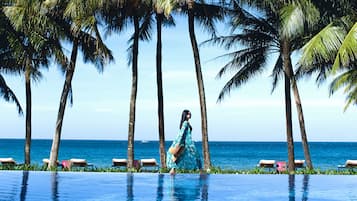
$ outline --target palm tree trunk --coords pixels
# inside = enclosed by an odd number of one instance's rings
[[[164,113],[163,96],[162,75],[162,43],[161,34],[163,15],[162,13],[158,13],[156,14],[157,26],[157,46],[156,63],[157,85],[158,107],[158,122],[159,134],[160,158],[161,166],[162,168],[166,168],[166,158],[165,143],[164,122]]]
[[[196,75],[198,86],[200,100],[201,118],[202,140],[202,145],[204,161],[204,168],[205,170],[210,169],[211,165],[208,140],[207,123],[207,117],[206,104],[204,86],[202,73],[201,68],[199,52],[194,29],[194,14],[193,12],[194,2],[193,0],[189,0],[188,3],[188,18],[189,32],[195,63]]]
[[[290,48],[288,43],[285,39],[283,42],[282,52],[284,64],[284,68],[285,90],[285,100],[286,122],[286,133],[287,137],[288,153],[288,170],[290,174],[293,174],[295,170],[295,166],[294,159],[295,161],[294,152],[294,144],[292,128],[292,121],[291,100],[291,94],[290,89],[291,85],[290,82],[292,75],[290,75],[289,66],[290,64],[291,66],[290,53]]]
[[[30,164],[30,160],[31,134],[31,126],[32,128],[31,119],[32,104],[31,91],[31,62],[29,58],[27,58],[26,61],[25,79],[26,97],[26,128],[25,147],[25,151],[24,149],[25,155],[25,164],[28,165]]]
[[[306,162],[307,168],[312,170],[313,168],[312,162],[311,159],[307,137],[305,126],[305,124],[303,112],[301,101],[297,85],[295,78],[293,76],[292,80],[292,84],[295,101],[297,110],[300,128],[301,135],[304,154]]]
[[[139,37],[139,18],[136,16],[134,16],[134,30],[135,28],[134,37],[133,51],[132,74],[132,87],[131,91],[130,108],[129,118],[128,139],[128,154],[127,152],[128,159],[127,168],[129,169],[133,168],[134,162],[134,144],[135,124],[136,102],[137,92],[138,68],[138,51],[139,45],[138,47]]]
[[[71,87],[71,84],[74,73],[77,56],[78,50],[78,45],[79,41],[76,37],[73,42],[73,44],[70,63],[66,73],[65,83],[64,84],[60,101],[59,109],[57,117],[55,134],[53,139],[50,156],[50,162],[48,166],[49,169],[53,167],[57,167],[57,163],[59,150],[59,146],[61,138],[61,134],[63,121],[68,95]]]

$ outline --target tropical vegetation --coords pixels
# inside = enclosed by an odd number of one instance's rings
[[[131,89],[128,127],[128,146],[127,150],[128,170],[134,171],[134,150],[136,111],[139,75],[139,45],[141,41],[151,41],[154,23],[156,23],[156,67],[158,131],[161,167],[165,170],[166,164],[163,84],[162,79],[162,33],[162,25],[168,25],[174,29],[175,17],[180,15],[187,18],[188,33],[191,44],[199,98],[201,116],[202,146],[205,171],[212,168],[208,140],[207,110],[203,76],[204,68],[201,63],[200,53],[195,31],[197,24],[212,36],[204,43],[222,46],[229,52],[220,56],[228,60],[218,73],[218,77],[228,74],[232,76],[218,95],[218,101],[222,102],[230,91],[241,86],[266,70],[270,70],[272,75],[272,92],[277,88],[279,81],[284,80],[285,118],[289,173],[295,173],[291,91],[294,96],[304,153],[308,171],[314,171],[308,141],[303,110],[298,85],[299,78],[316,73],[318,83],[329,77],[333,78],[330,89],[331,94],[342,87],[347,95],[345,111],[351,104],[357,105],[357,2],[352,0],[343,0],[338,2],[331,0],[247,0],[215,1],[208,3],[203,1],[185,0],[160,0],[156,1],[120,0],[107,1],[95,0],[47,0],[43,1],[27,0],[14,0],[1,2],[0,21],[0,95],[4,100],[14,102],[21,115],[22,111],[20,103],[15,94],[6,83],[3,74],[23,75],[25,79],[26,99],[25,164],[30,165],[32,99],[31,94],[31,82],[41,79],[41,69],[50,67],[52,63],[56,63],[62,67],[65,77],[59,104],[55,130],[51,147],[49,169],[56,168],[60,147],[62,129],[67,101],[73,102],[72,82],[76,67],[78,53],[82,53],[85,62],[93,64],[99,72],[103,72],[105,66],[115,59],[103,39],[103,34],[110,34],[133,30],[132,36],[128,40],[128,63],[131,67]],[[217,36],[216,25],[219,21],[232,31],[221,36]],[[69,56],[64,52],[65,46],[70,44],[71,48]],[[292,58],[295,52],[300,61],[294,65]],[[276,61],[273,67],[266,64],[271,57]]]

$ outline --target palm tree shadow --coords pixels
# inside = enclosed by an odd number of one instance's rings
[[[308,199],[309,183],[309,175],[304,174],[303,181],[302,193],[303,191],[302,200],[303,201],[307,201]]]
[[[28,182],[29,172],[27,171],[23,171],[22,180],[21,190],[20,195],[20,201],[25,201],[26,199],[27,190]]]
[[[201,201],[208,201],[208,181],[209,175],[207,174],[201,174],[200,176],[200,180],[201,196]]]
[[[163,188],[164,180],[164,174],[159,174],[158,177],[157,193],[157,195],[156,200],[158,201],[162,201],[164,196],[163,190],[164,186]]]
[[[57,201],[59,200],[58,189],[58,173],[56,172],[52,172],[51,175],[51,185],[52,199],[53,201]]]
[[[289,201],[295,201],[295,175],[289,175],[288,179],[289,193]]]
[[[302,201],[306,201],[308,200],[309,182],[309,175],[304,174],[303,177],[302,194]],[[295,194],[296,196],[295,187],[295,175],[289,175],[289,201],[295,201]]]
[[[127,173],[127,201],[132,201],[134,200],[133,187],[133,182],[134,178],[133,177],[133,173]]]

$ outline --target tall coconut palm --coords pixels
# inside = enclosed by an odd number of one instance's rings
[[[31,72],[35,71],[32,66],[31,59],[34,58],[34,54],[36,54],[35,50],[31,47],[30,48],[31,44],[27,42],[29,35],[29,27],[25,27],[26,23],[22,22],[17,22],[21,24],[15,24],[17,15],[21,12],[26,12],[20,14],[28,14],[24,8],[25,7],[30,7],[31,5],[26,4],[26,2],[16,2],[16,4],[12,6],[8,6],[4,8],[5,13],[17,30],[23,33],[22,35],[25,39],[19,37],[15,39],[17,42],[15,45],[13,42],[13,48],[16,44],[19,51],[16,52],[16,56],[19,56],[17,61],[23,68],[24,73],[25,77],[26,105],[25,133],[25,164],[30,164],[30,158],[31,136],[31,111],[32,106],[31,99]],[[16,30],[13,30],[13,36],[17,37]],[[25,3],[26,5],[21,5],[21,3]],[[25,25],[23,28],[22,25]]]
[[[46,17],[41,14],[41,3],[37,1],[28,1],[18,0],[4,7],[4,11],[11,24],[7,28],[7,32],[11,34],[10,46],[13,50],[13,57],[16,58],[16,63],[21,67],[25,77],[26,99],[26,126],[25,149],[25,164],[30,164],[31,131],[31,116],[32,112],[31,107],[32,107],[31,88],[31,80],[38,80],[41,76],[39,69],[41,66],[46,67],[49,65],[49,60],[53,53],[57,52],[55,46],[56,43],[50,34],[53,30]],[[59,55],[62,53],[55,53]]]
[[[236,72],[230,80],[226,84],[219,95],[218,101],[222,101],[225,95],[229,93],[231,89],[238,87],[263,70],[266,66],[266,62],[269,56],[273,53],[277,53],[278,55],[273,71],[274,82],[273,83],[273,89],[274,91],[280,77],[284,77],[285,98],[286,132],[288,148],[288,161],[289,172],[293,173],[295,168],[294,159],[294,144],[292,131],[291,98],[290,91],[292,85],[294,92],[298,110],[302,116],[301,102],[299,99],[298,92],[291,61],[291,56],[292,52],[300,48],[302,35],[298,34],[297,35],[291,34],[291,22],[287,23],[289,19],[288,13],[283,14],[284,9],[294,9],[296,5],[290,4],[284,2],[256,1],[252,2],[260,11],[263,16],[256,16],[247,12],[236,2],[233,3],[233,14],[231,23],[232,31],[232,35],[220,37],[210,41],[214,43],[222,46],[229,50],[235,48],[237,43],[242,43],[241,49],[228,53],[224,56],[232,59],[220,70],[218,76],[220,77],[228,71],[232,70]],[[304,127],[303,119],[300,119],[300,126]],[[237,28],[241,28],[240,32],[236,32]],[[309,155],[309,151],[303,152]],[[309,148],[304,146],[304,150]],[[305,158],[309,161],[309,156]],[[301,140],[307,140],[305,137]]]
[[[155,17],[156,23],[156,55],[156,76],[157,90],[158,112],[158,120],[159,142],[159,148],[161,168],[166,168],[166,156],[165,141],[164,106],[163,88],[162,79],[162,27],[163,25],[167,26],[171,26],[175,25],[173,17],[168,14],[165,18],[164,8],[161,7],[160,2],[155,1],[147,3],[152,3],[152,10],[147,10],[147,14],[144,17],[143,22],[140,28],[140,38],[146,40],[151,40],[151,24],[154,22],[153,17]]]
[[[202,143],[202,147],[204,162],[204,169],[206,170],[210,168],[211,164],[209,148],[208,139],[207,116],[206,102],[204,86],[202,71],[200,55],[196,37],[195,32],[195,18],[202,26],[202,27],[214,36],[215,36],[215,21],[224,19],[224,13],[220,6],[209,4],[204,3],[204,1],[198,3],[193,0],[183,0],[178,2],[183,13],[187,14],[188,18],[188,27],[191,45],[194,57],[195,69],[200,103],[201,119]]]
[[[71,98],[72,88],[72,80],[74,75],[78,51],[80,47],[84,56],[84,61],[94,63],[97,68],[102,72],[104,65],[113,60],[110,50],[105,45],[102,40],[98,27],[98,22],[96,13],[101,7],[101,3],[97,1],[70,0],[68,1],[59,1],[52,5],[46,5],[51,7],[48,14],[66,31],[67,36],[72,42],[72,50],[69,62],[65,72],[65,80],[60,100],[60,103],[57,118],[55,132],[52,144],[50,156],[50,162],[48,168],[56,167],[58,158],[59,148],[60,141],[65,109],[68,98]],[[57,18],[59,13],[64,14],[59,16],[62,18]]]
[[[134,144],[135,128],[136,106],[137,91],[138,77],[138,64],[139,42],[140,37],[146,37],[145,34],[140,35],[140,28],[144,15],[148,13],[151,8],[151,4],[148,4],[143,1],[133,0],[126,1],[122,0],[115,0],[117,1],[108,2],[104,5],[103,14],[104,19],[107,24],[107,29],[110,34],[113,31],[121,32],[126,28],[129,23],[132,23],[134,28],[134,33],[130,40],[131,43],[128,49],[129,56],[128,63],[132,65],[132,81],[130,101],[129,117],[128,134],[128,143],[127,156],[128,160],[127,167],[130,171],[134,166]]]
[[[199,52],[196,38],[195,34],[194,17],[194,0],[189,0],[188,2],[187,0],[188,10],[188,18],[189,32],[191,43],[192,48],[194,56],[195,64],[196,75],[197,81],[200,100],[201,121],[202,137],[202,146],[204,162],[204,169],[208,170],[211,166],[211,163],[209,151],[208,137],[207,124],[207,114],[205,94],[204,87],[202,72],[201,68],[201,64]]]
[[[357,2],[352,0],[343,0],[338,2],[330,0],[324,1],[314,0],[314,2],[321,13],[315,34],[312,34],[311,39],[307,42],[303,48],[303,52],[299,62],[302,67],[304,73],[310,74],[317,71],[318,73],[317,81],[321,82],[324,81],[327,76],[334,76],[338,73],[340,73],[332,82],[330,86],[330,93],[332,94],[341,87],[345,87],[345,93],[347,93],[347,102],[344,109],[346,110],[352,102],[355,106],[357,103],[356,69],[357,57],[357,16],[356,12],[357,6]]]
[[[173,18],[168,13],[166,18],[164,13],[165,9],[160,5],[161,1],[153,1],[153,9],[156,21],[156,32],[157,36],[156,45],[156,75],[158,106],[158,120],[159,142],[159,148],[161,168],[166,168],[166,157],[165,140],[164,107],[163,89],[162,78],[162,24],[169,25],[174,25]]]
[[[166,151],[165,146],[164,113],[164,103],[163,96],[162,75],[162,41],[161,37],[162,31],[162,22],[164,18],[164,16],[161,9],[157,9],[156,12],[156,23],[157,33],[156,54],[156,77],[157,87],[158,109],[158,114],[159,146],[160,158],[161,166],[162,168],[166,168]]]
[[[288,4],[282,8],[281,14],[281,18],[283,30],[283,37],[288,38],[295,40],[297,35],[299,39],[300,37],[308,34],[310,30],[314,27],[317,22],[317,18],[319,17],[319,13],[314,4],[310,1],[301,0]],[[308,169],[313,169],[313,167],[306,133],[304,116],[299,91],[297,85],[296,76],[293,71],[293,68],[290,60],[289,64],[288,69],[290,75],[292,89],[294,94],[295,103],[296,105],[299,123],[301,137],[303,148],[305,158]],[[296,48],[301,48],[302,43],[298,43]]]

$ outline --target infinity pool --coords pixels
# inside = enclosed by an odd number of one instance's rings
[[[136,200],[177,201],[217,200],[221,201],[230,200],[267,200],[271,201],[284,200],[294,201],[297,200],[323,200],[321,201],[334,200],[344,201],[351,200],[357,200],[357,176],[300,175],[293,176],[285,175],[231,175],[227,174],[213,175],[181,174],[173,176],[168,174],[148,173],[99,173],[77,172],[44,172],[0,171],[0,201],[51,201],[95,201],[99,200],[108,201],[121,200],[132,201]]]

